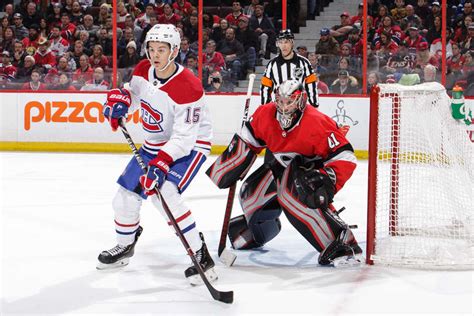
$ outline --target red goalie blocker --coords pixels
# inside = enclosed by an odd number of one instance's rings
[[[256,153],[241,139],[239,135],[235,134],[230,143],[226,149],[211,166],[206,172],[206,173],[215,184],[221,189],[228,188],[237,181],[243,179],[256,159]]]

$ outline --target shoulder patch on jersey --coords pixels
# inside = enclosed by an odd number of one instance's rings
[[[148,76],[151,65],[150,61],[147,59],[140,61],[136,66],[133,72],[133,76],[139,76],[144,78],[147,80],[148,80]]]
[[[177,104],[186,104],[198,101],[202,97],[204,93],[201,82],[199,80],[191,71],[187,69],[183,69],[176,77],[169,81],[163,86],[160,89],[168,94],[171,99]]]

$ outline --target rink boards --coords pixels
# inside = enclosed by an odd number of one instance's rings
[[[106,121],[101,112],[106,97],[106,93],[26,93],[2,92],[0,98],[0,150],[58,151],[87,152],[128,152],[128,148],[120,133],[112,133]],[[320,110],[331,117],[337,122],[351,127],[348,136],[359,158],[367,157],[368,143],[369,101],[368,97],[341,97],[321,96],[320,101]],[[212,153],[219,153],[225,148],[235,132],[239,131],[243,114],[245,95],[241,94],[232,94],[228,95],[207,95],[206,99],[211,113],[214,131]],[[139,121],[139,114],[137,110],[129,119],[128,126],[131,133],[137,140],[141,139]],[[252,95],[250,110],[250,115],[260,103],[259,95]]]

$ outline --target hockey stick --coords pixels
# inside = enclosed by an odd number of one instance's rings
[[[230,186],[227,199],[226,208],[224,215],[223,224],[220,237],[218,248],[218,255],[222,262],[228,266],[232,266],[236,259],[236,255],[226,249],[226,238],[228,233],[229,225],[236,189],[236,182]],[[248,119],[249,108],[251,95],[255,78],[255,74],[249,74],[249,81],[246,98],[244,109],[244,113],[241,128],[242,128]]]
[[[233,291],[224,292],[216,290],[210,283],[205,274],[201,266],[195,257],[194,253],[179,227],[165,200],[163,198],[159,189],[155,187],[155,191],[157,195],[163,206],[164,210],[170,221],[176,233],[177,234],[191,259],[194,265],[206,286],[214,299],[229,304],[233,302]],[[119,125],[132,151],[137,162],[140,166],[144,174],[148,173],[147,172],[147,167],[142,158],[125,125],[125,119],[119,119]]]

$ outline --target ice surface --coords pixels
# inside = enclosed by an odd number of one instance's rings
[[[426,271],[370,266],[344,270],[317,266],[317,254],[312,248],[282,216],[283,229],[279,236],[260,250],[235,252],[238,257],[233,267],[229,268],[217,261],[217,246],[228,190],[218,190],[203,173],[214,157],[210,158],[185,194],[200,229],[204,232],[211,252],[217,263],[216,269],[220,279],[213,285],[222,290],[234,290],[234,304],[228,305],[214,301],[204,287],[191,287],[184,278],[183,270],[191,263],[180,243],[151,203],[144,203],[141,222],[145,228],[128,267],[112,271],[96,271],[95,266],[99,252],[115,245],[115,241],[111,200],[117,188],[115,181],[132,155],[100,154],[0,153],[1,173],[1,300],[0,315],[47,315],[85,315],[109,313],[115,315],[195,314],[230,315],[253,314],[320,314],[339,315],[356,313],[369,314],[473,314],[473,271]],[[362,160],[353,177],[336,197],[335,207],[347,206],[341,217],[350,224],[359,224],[354,234],[365,248],[367,163]],[[240,207],[236,199],[233,214],[241,214]]]

